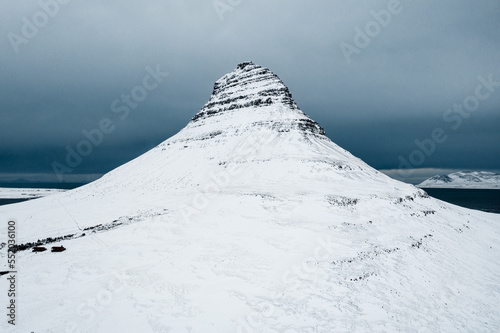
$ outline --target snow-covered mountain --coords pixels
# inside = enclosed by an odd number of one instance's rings
[[[418,185],[419,187],[430,188],[453,188],[476,189],[500,189],[500,174],[492,172],[480,171],[461,171],[448,174],[449,175],[437,175],[429,178]]]
[[[18,330],[42,332],[336,332],[369,331],[493,331],[499,328],[500,280],[499,215],[465,209],[431,198],[421,189],[394,180],[375,170],[328,139],[322,128],[299,109],[284,83],[268,69],[246,61],[216,82],[210,100],[180,132],[138,158],[110,172],[95,182],[71,191],[14,205],[0,207],[0,217],[17,221],[17,239],[22,249],[36,244],[63,245],[68,249],[62,253],[18,251]],[[7,292],[0,292],[0,302],[7,304]],[[0,277],[0,291],[7,287],[6,279]],[[6,237],[7,227],[0,230],[0,237]],[[10,328],[3,319],[1,328]],[[6,263],[4,248],[1,260]]]

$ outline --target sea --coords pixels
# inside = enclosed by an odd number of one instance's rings
[[[451,189],[425,188],[424,189],[430,196],[462,207],[500,214],[500,189]],[[0,187],[19,188],[46,188],[69,189],[73,189],[85,185],[85,183],[6,183],[4,184],[0,183]],[[37,200],[35,199],[0,199],[0,205],[3,205],[15,203],[27,200]]]
[[[26,182],[20,183],[0,183],[0,188],[31,188],[62,189],[67,189],[67,190],[76,188],[84,185],[87,183],[42,183],[38,182],[34,183]],[[35,199],[0,199],[0,206],[3,205],[11,204],[29,200],[37,200]]]
[[[431,188],[423,188],[429,195],[438,199],[460,206],[472,209],[495,213],[500,214],[500,189],[453,189]]]

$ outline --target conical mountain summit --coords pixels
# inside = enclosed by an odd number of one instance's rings
[[[289,106],[288,108],[294,110],[298,109],[288,89],[276,74],[272,73],[269,69],[256,65],[252,62],[245,62],[239,64],[234,71],[225,75],[220,79],[215,82],[213,92],[209,101],[193,119],[194,122],[202,119],[227,113],[227,111],[237,110],[254,106],[257,107],[273,105]]]
[[[320,126],[300,110],[283,82],[268,69],[246,61],[216,82],[211,98],[182,130],[153,149],[87,185],[71,191],[0,208],[0,215],[17,221],[17,243],[23,245],[16,254],[20,273],[18,303],[29,316],[19,317],[19,331],[88,332],[281,332],[424,331],[435,332],[468,331],[495,331],[500,325],[497,306],[500,302],[499,222],[498,215],[460,208],[429,197],[422,189],[388,178],[331,141]],[[63,245],[67,250],[59,254],[29,252],[32,245]],[[1,293],[1,303],[8,304],[7,293]],[[5,266],[7,252],[5,247],[0,254]],[[7,239],[7,228],[2,228],[0,238]]]
[[[236,135],[246,133],[251,127],[264,127],[277,132],[287,132],[297,130],[317,136],[325,136],[324,129],[300,110],[293,99],[289,90],[277,75],[273,73],[268,69],[250,62],[239,63],[235,70],[225,75],[215,82],[213,92],[210,99],[192,119],[185,129],[192,129],[199,128],[204,137],[213,137],[221,134],[230,135]],[[201,134],[193,134],[195,138]]]
[[[383,198],[389,200],[426,197],[425,192],[412,186],[393,180],[377,171],[332,142],[325,134],[323,128],[299,109],[288,89],[278,76],[268,69],[250,62],[242,62],[232,71],[216,81],[210,99],[181,131],[146,153],[106,174],[90,184],[55,197],[33,202],[35,206],[44,204],[48,208],[42,209],[36,223],[33,218],[25,214],[31,210],[23,208],[19,214],[35,225],[20,236],[23,243],[46,237],[52,238],[81,233],[81,229],[110,224],[124,216],[139,216],[144,210],[169,215],[185,223],[202,217],[215,207],[214,203],[241,196],[258,196],[279,200],[286,209],[271,213],[280,219],[294,211],[302,212],[291,219],[304,215],[319,202],[364,202],[363,198]],[[98,214],[90,214],[85,206],[92,206]],[[68,217],[71,213],[71,218],[48,218],[54,214]]]

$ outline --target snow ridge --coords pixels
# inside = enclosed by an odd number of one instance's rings
[[[429,178],[418,185],[419,187],[430,188],[461,188],[468,189],[466,188],[475,189],[500,189],[500,174],[492,172],[480,171],[461,171],[443,175],[437,175]]]

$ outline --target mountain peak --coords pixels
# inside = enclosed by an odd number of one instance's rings
[[[264,327],[276,332],[399,331],[491,331],[500,325],[498,313],[500,270],[500,257],[498,215],[460,208],[431,198],[423,191],[385,176],[320,134],[320,126],[292,104],[286,104],[287,89],[276,74],[247,61],[217,81],[214,94],[199,116],[178,133],[155,148],[84,186],[48,197],[0,207],[0,215],[18,220],[15,249],[23,264],[23,311],[30,314],[19,322],[22,331],[64,332],[75,328],[87,332],[134,331],[159,332],[221,332],[262,332]],[[62,255],[30,253],[34,245],[63,245],[68,248]],[[87,308],[95,294],[104,297],[98,314]],[[6,259],[9,250],[6,246],[0,253],[0,272],[10,271]],[[89,312],[95,319],[86,321],[81,315]],[[13,235],[2,226],[0,236]],[[476,315],[463,309],[480,309]],[[83,304],[76,312],[74,304]],[[268,98],[270,103],[256,103]],[[54,317],[65,320],[47,321]]]
[[[216,115],[220,115],[225,113],[244,108],[255,108],[271,106],[284,106],[291,110],[299,110],[289,90],[279,77],[267,68],[257,65],[250,61],[240,63],[232,72],[225,75],[215,82],[213,92],[211,98],[193,118],[193,122]]]
[[[213,92],[209,100],[191,120],[186,128],[191,129],[196,128],[196,134],[184,132],[185,135],[193,135],[205,137],[215,137],[214,133],[228,135],[228,134],[247,133],[250,129],[267,128],[279,133],[299,132],[303,135],[311,135],[326,138],[323,128],[301,111],[293,99],[289,90],[279,77],[267,68],[255,64],[250,61],[240,63],[232,72],[223,76],[215,82]]]
[[[237,65],[238,70],[239,69],[243,69],[248,66],[257,66],[259,65],[255,65],[252,61],[245,61],[247,62],[243,62]]]

